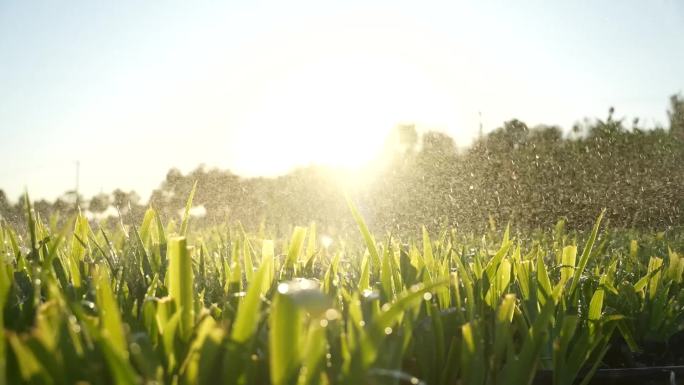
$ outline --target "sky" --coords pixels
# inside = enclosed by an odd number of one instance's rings
[[[173,166],[186,173],[201,164],[224,168],[245,176],[283,174],[295,167],[314,163],[357,168],[375,157],[390,130],[398,124],[416,124],[419,130],[440,130],[454,137],[457,143],[465,146],[478,134],[480,122],[486,132],[515,117],[531,125],[554,124],[568,129],[583,118],[606,117],[609,106],[615,106],[617,117],[639,117],[645,125],[667,125],[668,96],[684,90],[684,2],[679,0],[531,1],[434,2],[430,1],[161,1],[157,0],[69,1],[0,0],[0,187],[14,201],[27,188],[33,198],[53,199],[75,186],[76,162],[80,164],[79,192],[87,196],[116,189],[136,190],[145,200]]]

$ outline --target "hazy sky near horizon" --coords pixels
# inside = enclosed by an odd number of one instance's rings
[[[2,0],[0,8],[0,187],[14,200],[27,187],[33,198],[53,198],[75,186],[75,161],[81,161],[80,190],[86,196],[118,188],[138,191],[145,201],[172,166],[187,172],[201,163],[230,169],[242,175],[275,175],[312,162],[341,166],[357,166],[374,157],[390,129],[400,123],[416,123],[421,130],[437,129],[448,133],[464,145],[477,134],[481,111],[485,132],[514,117],[531,124],[555,124],[566,128],[585,117],[605,117],[609,106],[616,106],[617,116],[638,117],[647,125],[666,124],[667,97],[684,89],[684,2],[676,0],[419,2],[415,1],[150,1],[119,0],[54,2],[26,0]]]

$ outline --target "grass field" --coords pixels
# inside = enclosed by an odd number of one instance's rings
[[[406,239],[371,234],[351,201],[348,206],[360,229],[356,237],[321,241],[314,224],[293,228],[290,239],[271,239],[268,234],[250,233],[238,225],[192,230],[189,221],[190,198],[180,225],[162,221],[153,208],[148,209],[141,223],[102,230],[79,215],[63,227],[39,217],[27,206],[27,229],[0,224],[0,356],[0,384],[407,384],[530,384],[539,370],[552,370],[552,384],[572,384],[580,375],[604,367],[684,364],[682,348],[673,342],[684,330],[683,233],[675,231],[655,233],[605,229],[598,215],[590,232],[566,231],[562,221],[553,229],[514,235],[510,228],[493,228],[485,234],[461,234],[449,228],[431,235],[426,231]]]

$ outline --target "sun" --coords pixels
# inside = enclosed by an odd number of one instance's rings
[[[315,61],[294,69],[269,85],[269,91],[262,94],[245,114],[239,130],[246,147],[255,149],[243,154],[238,161],[238,169],[248,174],[276,174],[285,172],[293,166],[315,163],[338,167],[357,168],[377,157],[389,132],[398,124],[443,117],[447,119],[450,112],[448,98],[421,68],[397,61],[394,57],[356,54],[343,56],[339,55]]]

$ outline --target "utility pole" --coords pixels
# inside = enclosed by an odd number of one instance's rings
[[[482,139],[483,135],[483,128],[482,119],[482,115],[481,111],[478,111],[479,119],[479,138]]]
[[[76,170],[75,191],[74,189],[75,197],[75,207],[77,211],[79,208],[79,192],[80,166],[80,162],[78,160],[75,162]]]

